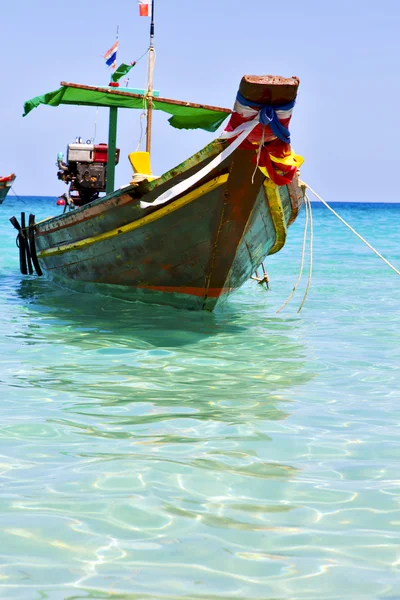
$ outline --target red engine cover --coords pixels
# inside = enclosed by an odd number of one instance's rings
[[[95,144],[94,147],[94,162],[101,163],[107,163],[108,157],[108,145],[104,143],[99,143],[101,144]],[[116,164],[118,164],[119,160],[120,150],[116,148]]]

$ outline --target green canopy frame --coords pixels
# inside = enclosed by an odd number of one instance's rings
[[[114,190],[115,172],[115,157],[117,133],[117,114],[118,108],[140,109],[147,109],[148,101],[145,94],[139,94],[110,87],[101,87],[89,86],[71,83],[61,82],[61,87],[56,90],[34,98],[25,102],[23,116],[27,115],[35,108],[42,104],[51,106],[68,105],[80,105],[110,108],[108,147],[107,182],[106,194],[110,194]],[[201,129],[211,132],[215,132],[232,111],[230,109],[157,97],[152,97],[152,108],[170,114],[169,124],[174,127],[180,129]]]

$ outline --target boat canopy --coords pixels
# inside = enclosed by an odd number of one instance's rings
[[[97,87],[61,82],[61,87],[56,90],[34,98],[25,102],[23,117],[41,104],[56,106],[61,104],[138,109],[147,108],[147,101],[145,95],[130,92],[110,87]],[[152,97],[152,108],[172,115],[168,122],[174,127],[180,129],[201,129],[212,132],[216,131],[230,113],[230,109],[223,108],[185,102],[163,98]]]

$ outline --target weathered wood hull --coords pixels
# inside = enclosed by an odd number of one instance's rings
[[[141,208],[140,202],[152,203],[165,192],[201,170],[228,145],[227,141],[217,140],[183,163],[155,180],[131,185],[81,208],[37,224],[35,230],[35,241],[40,265],[50,278],[89,291],[93,290],[132,300],[138,299],[192,309],[212,310],[245,282],[268,255],[278,251],[285,242],[287,228],[294,220],[303,202],[303,192],[296,177],[291,184],[279,187],[271,183],[255,165],[254,153],[240,147],[198,182],[162,206]],[[297,90],[298,81],[289,79],[291,85],[265,85],[244,81],[244,90],[252,100],[265,100],[266,92],[277,94],[279,102],[291,100]]]
[[[191,308],[212,310],[218,303],[243,284],[280,241],[283,235],[276,223],[276,207],[271,208],[264,176],[259,171],[251,184],[254,168],[250,154],[243,150],[236,150],[228,164],[222,166],[213,177],[184,196],[157,210],[141,210],[136,195],[137,189],[128,188],[86,207],[38,224],[36,228],[36,246],[41,266],[50,278],[70,280],[87,284],[101,284],[98,290],[128,299],[141,299]],[[284,231],[297,214],[303,198],[302,191],[296,182],[289,186],[278,189],[278,211],[282,212],[280,227]]]
[[[0,177],[0,204],[2,204],[8,193],[16,177],[14,174],[7,177]]]

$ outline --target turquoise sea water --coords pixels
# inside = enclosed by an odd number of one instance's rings
[[[40,278],[20,276],[14,231],[7,219],[23,210],[44,217],[59,212],[54,199],[8,197],[0,209],[0,331],[1,355],[0,452],[0,599],[226,600],[371,600],[400,598],[400,278],[392,272],[323,207],[314,205],[314,282],[302,313],[296,314],[307,281],[280,315],[274,313],[291,291],[299,270],[304,215],[292,226],[285,250],[267,260],[271,292],[250,281],[216,314],[197,314],[165,307],[131,304],[91,295],[71,293]],[[346,205],[334,208],[399,268],[400,262],[399,224],[400,205]]]

